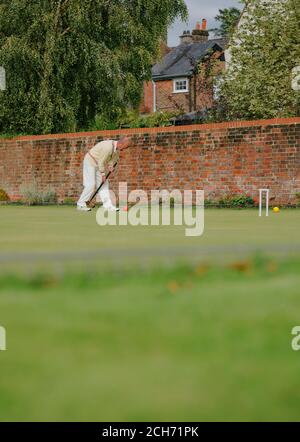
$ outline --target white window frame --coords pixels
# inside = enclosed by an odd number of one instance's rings
[[[185,93],[189,92],[189,81],[188,77],[183,77],[181,78],[177,78],[173,80],[173,93]],[[181,81],[186,81],[186,89],[178,90],[176,88],[176,83]]]

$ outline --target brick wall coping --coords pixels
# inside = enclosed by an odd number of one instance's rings
[[[180,132],[206,131],[212,129],[225,129],[247,127],[252,127],[278,125],[300,124],[300,117],[292,117],[288,118],[279,118],[263,120],[239,121],[193,125],[164,127],[146,128],[123,129],[87,132],[80,132],[60,134],[33,135],[23,136],[18,136],[11,139],[0,138],[0,144],[1,140],[6,142],[27,141],[33,141],[57,139],[70,139],[74,138],[97,137],[97,136],[106,137],[129,134],[128,135],[159,133],[168,132],[166,133]]]

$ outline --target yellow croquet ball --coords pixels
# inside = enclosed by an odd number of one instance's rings
[[[281,210],[277,207],[274,207],[273,210],[274,213],[279,213],[280,211]]]

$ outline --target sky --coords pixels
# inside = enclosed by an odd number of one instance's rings
[[[208,21],[208,29],[212,28],[217,27],[218,23],[213,19],[218,13],[219,9],[231,7],[237,7],[241,9],[242,7],[241,3],[237,0],[184,0],[189,10],[189,19],[188,23],[182,23],[181,21],[177,20],[173,25],[169,31],[168,42],[169,46],[175,46],[179,44],[179,35],[181,35],[184,30],[188,30],[192,31],[195,27],[197,21],[201,21],[205,17]]]

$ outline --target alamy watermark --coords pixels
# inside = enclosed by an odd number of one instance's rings
[[[6,89],[6,72],[4,67],[0,66],[0,91],[5,91]]]
[[[295,326],[292,330],[291,334],[294,336],[295,336],[292,340],[291,346],[292,344],[292,349],[295,351],[299,351],[300,349],[300,326]]]
[[[126,182],[120,182],[119,187],[120,213],[108,211],[103,207],[99,208],[96,215],[96,220],[99,226],[109,225],[114,226],[125,226],[129,225],[134,226],[186,226],[185,235],[189,237],[201,236],[204,232],[204,190],[187,190],[181,191],[177,189],[171,191],[165,190],[151,190],[149,199],[148,193],[140,189],[131,191],[128,196],[128,187]],[[133,205],[128,211],[127,208],[128,203]],[[112,192],[111,191],[114,200],[116,195]]]
[[[0,351],[5,351],[6,349],[6,331],[4,327],[0,326]]]
[[[300,65],[298,66],[296,66],[292,71],[292,89],[297,92],[300,91]]]

